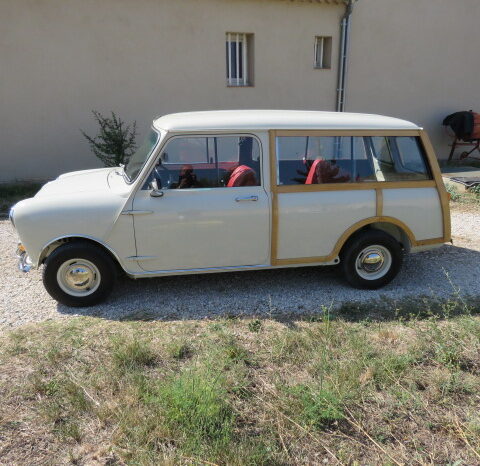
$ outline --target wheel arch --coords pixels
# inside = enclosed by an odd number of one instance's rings
[[[38,264],[43,264],[50,254],[59,247],[64,244],[76,241],[80,241],[89,243],[101,249],[108,254],[118,268],[119,267],[122,271],[124,269],[120,260],[116,252],[110,247],[101,241],[95,238],[87,236],[79,235],[67,235],[65,236],[58,237],[52,240],[43,247],[41,253],[39,257]]]
[[[391,217],[372,217],[356,223],[346,230],[342,235],[336,245],[335,250],[339,255],[348,242],[357,235],[362,232],[372,229],[383,231],[395,238],[406,252],[409,252],[411,248],[417,244],[414,234],[406,224],[395,218]]]

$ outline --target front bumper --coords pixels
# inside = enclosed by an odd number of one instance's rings
[[[33,265],[24,247],[21,243],[20,242],[18,246],[17,245],[16,256],[18,260],[18,269],[25,273],[29,272],[33,266]]]

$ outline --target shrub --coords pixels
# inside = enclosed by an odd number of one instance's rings
[[[101,160],[105,166],[110,167],[128,163],[129,159],[136,149],[136,122],[130,125],[126,125],[114,112],[111,112],[111,118],[103,116],[100,112],[92,111],[95,119],[99,126],[99,133],[93,138],[88,135],[82,130],[82,133],[89,143],[91,149],[95,156]]]
[[[448,193],[450,194],[451,200],[455,202],[460,200],[461,196],[461,195],[456,188],[456,187],[449,183],[448,182],[445,186]]]

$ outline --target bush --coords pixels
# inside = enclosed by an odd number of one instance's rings
[[[93,138],[88,135],[82,130],[82,133],[89,143],[91,149],[95,156],[101,160],[106,167],[118,166],[122,164],[125,165],[136,149],[136,122],[130,125],[126,125],[114,112],[111,112],[111,118],[103,116],[100,112],[92,111],[93,115],[99,126],[99,133]]]
[[[449,183],[448,182],[445,186],[448,193],[450,194],[451,200],[455,202],[460,200],[461,196],[456,187]]]

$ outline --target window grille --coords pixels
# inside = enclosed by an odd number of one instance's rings
[[[314,67],[320,69],[327,69],[331,68],[331,61],[332,41],[332,37],[320,36],[316,36],[315,39],[314,64]]]
[[[249,66],[250,42],[249,37],[252,34],[238,33],[226,33],[226,66],[227,86],[250,86],[249,73]]]

